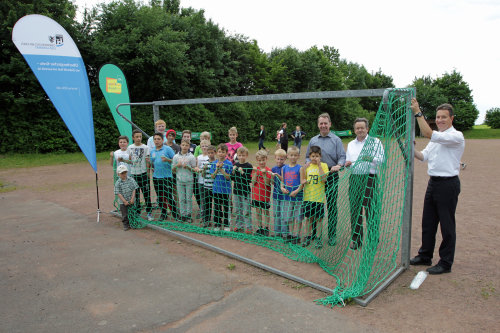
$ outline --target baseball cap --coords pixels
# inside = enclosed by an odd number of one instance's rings
[[[117,168],[117,174],[122,174],[120,173],[126,172],[128,171],[127,166],[126,166],[122,164],[120,164]]]
[[[169,129],[166,133],[167,138],[169,134],[172,133],[173,133],[175,139],[176,135],[176,131],[172,129]]]

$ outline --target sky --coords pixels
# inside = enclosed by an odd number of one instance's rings
[[[407,87],[415,77],[429,76],[435,79],[454,70],[462,74],[464,81],[468,83],[480,115],[475,124],[483,123],[486,110],[500,106],[500,45],[498,37],[500,30],[500,0],[348,0],[301,0],[181,0],[181,7],[192,7],[196,9],[204,9],[206,18],[211,20],[230,34],[240,34],[256,40],[263,52],[269,52],[274,48],[283,48],[290,46],[302,51],[314,47],[330,46],[339,50],[341,58],[363,65],[370,72],[382,71],[385,75],[391,76],[396,87]],[[103,1],[95,0],[74,0],[79,8],[90,7]]]

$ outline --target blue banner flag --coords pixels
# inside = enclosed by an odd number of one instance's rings
[[[94,170],[97,174],[96,151],[90,90],[86,70],[78,48],[71,37],[61,25],[46,16],[34,14],[25,16],[16,22],[12,34],[12,40],[25,59],[58,112]]]

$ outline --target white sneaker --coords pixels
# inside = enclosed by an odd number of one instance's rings
[[[224,227],[224,231],[229,232],[230,230],[230,228],[228,227]]]
[[[147,213],[147,217],[148,221],[153,221],[154,220],[153,216],[149,213],[148,215]]]
[[[220,231],[220,228],[216,227],[212,230],[216,231]]]

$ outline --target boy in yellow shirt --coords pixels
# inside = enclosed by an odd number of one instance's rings
[[[310,234],[310,236],[306,236],[302,244],[303,247],[307,247],[315,237],[314,237],[317,233],[318,239],[315,248],[323,248],[322,239],[322,220],[324,216],[325,186],[326,179],[328,172],[328,164],[321,162],[321,148],[317,146],[311,146],[309,152],[310,163],[301,169],[301,184],[305,185],[304,194],[303,208],[305,219],[303,223],[305,231],[305,234]]]

